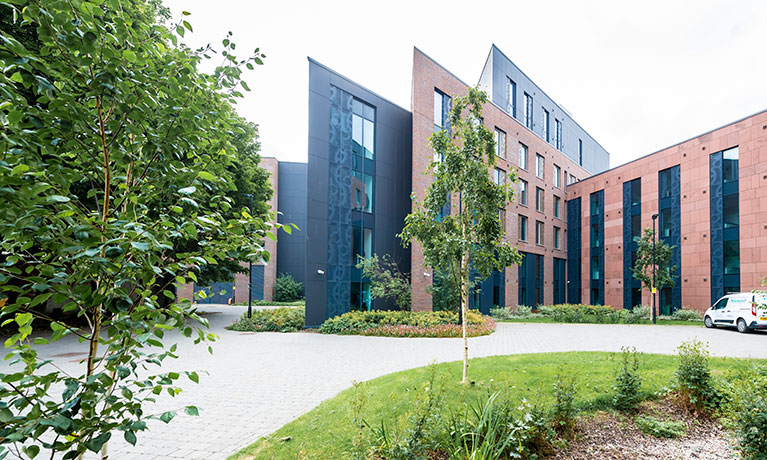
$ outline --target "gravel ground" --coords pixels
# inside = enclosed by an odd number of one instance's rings
[[[683,420],[687,426],[687,435],[672,439],[655,437],[643,434],[631,418],[620,414],[602,412],[579,419],[576,429],[576,437],[567,448],[550,457],[551,460],[588,460],[593,459],[616,460],[644,459],[649,460],[717,460],[742,458],[735,448],[732,436],[715,421],[704,417],[696,417],[671,399],[644,403],[638,413],[664,420]]]

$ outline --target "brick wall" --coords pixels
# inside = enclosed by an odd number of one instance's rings
[[[488,101],[483,111],[484,125],[493,131],[496,127],[506,132],[506,159],[498,158],[496,166],[509,172],[518,166],[518,147],[520,142],[528,146],[528,170],[519,170],[519,176],[528,182],[528,206],[523,206],[515,202],[508,205],[506,213],[506,238],[516,244],[520,251],[544,255],[544,303],[553,302],[553,257],[566,258],[566,215],[565,196],[567,177],[571,174],[580,179],[589,175],[585,170],[494,104]],[[434,90],[438,89],[453,98],[466,95],[468,86],[418,49],[414,49],[412,101],[413,130],[412,179],[414,197],[419,202],[424,199],[426,190],[431,181],[431,176],[425,173],[432,158],[432,151],[427,142],[434,130],[433,110],[434,104]],[[414,242],[411,254],[413,301],[414,310],[431,310],[431,297],[425,290],[431,283],[431,271],[423,266],[423,252],[420,246]],[[506,269],[505,300],[507,306],[517,307],[517,290],[518,270],[516,265]],[[518,241],[519,213],[528,217],[528,242]],[[543,179],[536,178],[535,163],[536,153],[545,157],[545,171]],[[544,222],[544,245],[535,244],[535,220]],[[537,212],[535,206],[535,187],[544,189],[544,212]],[[561,168],[560,188],[553,186],[553,164]],[[554,249],[553,238],[554,225],[561,228],[560,249]],[[553,218],[553,195],[561,197],[559,218]],[[457,210],[457,203],[451,208]]]
[[[760,288],[760,279],[767,275],[767,195],[764,191],[767,186],[767,112],[760,113],[589,178],[571,186],[567,193],[568,199],[582,197],[582,225],[584,229],[582,249],[582,299],[589,300],[589,238],[588,233],[589,193],[605,189],[604,211],[605,215],[605,304],[620,308],[623,304],[623,283],[622,183],[641,177],[641,188],[642,228],[652,228],[652,214],[658,213],[658,171],[680,164],[681,259],[682,304],[702,311],[710,306],[710,235],[709,154],[739,146],[740,252],[741,292]],[[652,301],[649,291],[643,289],[643,304],[650,305]]]

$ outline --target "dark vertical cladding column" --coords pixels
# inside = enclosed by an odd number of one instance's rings
[[[590,305],[604,305],[604,282],[605,280],[604,269],[604,189],[590,194],[590,259]]]
[[[411,113],[310,59],[310,65],[309,104],[309,139],[306,198],[306,325],[312,327],[319,326],[326,319],[349,311],[353,299],[358,299],[356,309],[364,303],[365,307],[388,308],[393,305],[377,300],[372,306],[364,292],[359,290],[366,285],[354,267],[356,253],[366,256],[373,251],[380,256],[389,254],[403,272],[410,272],[410,249],[403,248],[396,236],[401,231],[410,208],[412,120]],[[352,240],[355,231],[360,240]]]
[[[739,147],[735,147],[715,153],[710,156],[710,168],[711,262],[711,298],[712,303],[724,294],[740,291],[740,228],[739,213],[740,209],[739,198]]]
[[[632,269],[638,249],[637,241],[642,237],[641,216],[641,177],[623,183],[623,298],[623,305],[625,309],[632,309],[637,306],[641,306],[641,281],[634,278]]]
[[[299,228],[292,230],[291,235],[281,231],[278,240],[277,263],[277,274],[287,273],[293,276],[298,281],[304,284],[306,273],[306,250],[307,230],[306,226],[307,216],[307,164],[296,162],[279,162],[278,188],[279,192],[278,209],[281,214],[277,217],[279,222],[285,224],[294,224]]]
[[[567,260],[555,257],[553,267],[553,304],[560,304],[565,303],[566,299],[565,295],[566,265],[566,261]]]
[[[581,197],[567,201],[567,229],[568,233],[567,242],[567,302],[573,304],[581,304],[581,243],[582,239],[581,218]]]
[[[718,152],[710,155],[710,247],[711,302],[712,306],[724,293],[723,252],[723,215],[722,210],[723,206],[722,183],[722,152]]]
[[[673,310],[681,308],[682,304],[681,293],[681,214],[680,191],[680,165],[659,171],[659,238],[669,245],[673,247],[670,265],[676,267],[674,278],[674,286],[664,288],[660,291],[659,300],[659,314],[667,315],[673,313]]]

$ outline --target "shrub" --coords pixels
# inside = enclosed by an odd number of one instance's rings
[[[683,436],[686,434],[686,424],[682,421],[665,421],[649,416],[640,416],[636,418],[636,423],[640,430],[645,434],[661,438],[673,438]]]
[[[725,426],[731,428],[736,432],[738,439],[738,445],[745,459],[767,459],[767,365],[749,363],[728,376],[722,381],[723,403],[720,409],[724,418]]]
[[[696,310],[686,309],[684,308],[674,311],[672,315],[672,319],[680,321],[702,321],[702,314]]]
[[[635,348],[622,347],[619,364],[616,371],[615,383],[613,387],[613,401],[615,408],[621,411],[626,412],[634,410],[641,398],[640,392],[641,384],[641,377],[639,371],[639,354]]]
[[[714,385],[709,365],[709,352],[706,344],[696,339],[688,342],[684,342],[677,348],[679,363],[675,375],[677,382],[677,389],[680,396],[686,403],[697,409],[713,409],[717,407],[719,400],[718,392]]]
[[[241,331],[260,332],[264,331],[283,332],[295,332],[303,329],[305,322],[305,315],[304,308],[298,308],[280,307],[282,308],[258,310],[252,311],[252,318],[247,318],[246,314],[241,318],[230,326],[230,330]]]
[[[563,436],[568,437],[573,433],[575,417],[574,401],[576,392],[575,387],[575,376],[571,375],[566,377],[561,374],[558,374],[554,383],[554,390],[555,402],[552,411],[552,425],[555,431]]]
[[[294,302],[303,299],[303,283],[297,282],[292,275],[283,273],[278,276],[274,285],[274,301],[279,302]]]
[[[319,332],[327,334],[390,336],[391,337],[461,337],[461,328],[457,312],[451,312],[445,311],[431,312],[387,311],[372,310],[374,311],[353,311],[326,320],[319,328]],[[495,330],[495,323],[491,318],[475,311],[470,311],[467,317],[469,336],[487,335]]]

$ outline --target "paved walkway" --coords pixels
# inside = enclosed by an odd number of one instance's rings
[[[246,307],[210,305],[201,308],[208,313],[212,330],[221,337],[214,345],[214,354],[210,356],[205,346],[194,346],[190,340],[178,337],[180,359],[169,362],[169,370],[202,370],[210,374],[201,376],[199,385],[183,382],[184,391],[178,398],[162,398],[151,411],[156,413],[190,404],[200,407],[200,417],[178,416],[169,424],[149,423],[149,431],[139,434],[137,447],[129,446],[117,435],[110,445],[111,458],[118,460],[222,459],[302,414],[351,385],[353,381],[363,381],[393,372],[440,362],[460,360],[462,354],[461,339],[412,339],[322,335],[315,333],[240,333],[223,329],[245,311]],[[731,330],[708,330],[703,327],[673,326],[500,323],[493,335],[470,339],[470,357],[523,353],[573,351],[619,351],[621,346],[635,346],[642,352],[673,354],[681,341],[696,338],[710,342],[711,355],[719,356],[767,358],[767,334],[757,333],[744,335]],[[41,347],[42,357],[52,357],[63,367],[76,367],[85,350],[83,345],[68,337],[49,348]]]

